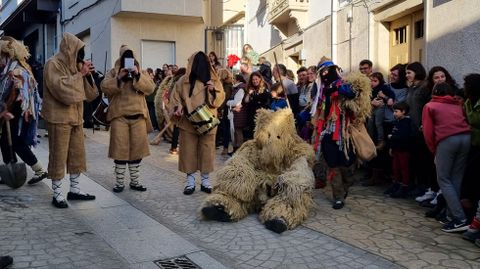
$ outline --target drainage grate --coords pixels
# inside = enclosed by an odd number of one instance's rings
[[[159,268],[166,269],[202,269],[185,256],[181,256],[181,257],[172,258],[168,259],[164,259],[155,261],[154,262]]]

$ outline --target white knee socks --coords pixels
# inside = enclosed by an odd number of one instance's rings
[[[62,180],[52,180],[52,188],[54,193],[54,197],[57,201],[58,202],[65,201],[65,199],[61,192]]]
[[[80,174],[70,174],[70,192],[78,194],[85,195],[85,193],[80,190],[79,184],[79,180]]]
[[[211,187],[209,180],[209,173],[202,173],[201,176],[201,185],[203,185],[205,187]]]
[[[186,186],[189,187],[195,187],[195,173],[187,173]]]
[[[140,164],[141,163],[137,163],[133,164],[128,164],[130,176],[130,185],[137,186],[141,185],[139,180]]]
[[[116,184],[114,184],[118,187],[124,187],[125,172],[126,172],[127,165],[125,164],[115,164],[115,169],[114,169],[116,180]]]

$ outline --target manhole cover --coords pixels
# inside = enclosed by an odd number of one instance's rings
[[[172,258],[159,260],[153,262],[160,268],[165,269],[202,269],[185,256],[181,256],[181,257]]]

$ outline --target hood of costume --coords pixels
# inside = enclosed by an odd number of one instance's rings
[[[127,116],[140,115],[147,119],[149,119],[149,115],[145,97],[146,95],[150,95],[155,90],[155,84],[149,75],[146,70],[140,70],[140,64],[135,57],[135,64],[139,71],[137,76],[133,75],[133,79],[126,81],[117,79],[118,74],[123,65],[123,58],[127,51],[131,51],[134,58],[136,53],[126,45],[122,45],[120,49],[119,57],[115,62],[114,67],[109,71],[107,73],[101,84],[102,91],[104,92],[109,99],[109,107],[107,116],[107,120],[110,121],[116,118]],[[147,120],[147,128],[150,132],[153,129],[151,125],[151,121]]]
[[[98,90],[91,75],[83,76],[80,71],[81,63],[77,63],[78,52],[86,45],[82,41],[75,36],[69,33],[64,33],[60,46],[59,52],[49,59],[46,63],[44,69],[44,99],[42,111],[42,115],[48,123],[60,124],[79,125],[83,124],[83,100],[92,101],[98,96]]]
[[[26,141],[28,145],[36,145],[37,123],[41,106],[41,100],[37,88],[37,83],[33,75],[30,67],[27,63],[27,60],[30,56],[28,48],[18,41],[9,36],[5,36],[0,39],[0,53],[6,56],[6,65],[0,72],[0,86],[1,102],[6,104],[8,111],[14,115],[14,120],[18,121],[19,126],[24,126],[21,130],[20,137]]]
[[[207,104],[214,116],[217,117],[217,110],[223,103],[225,96],[224,89],[216,71],[214,69],[209,63],[208,58],[203,52],[199,51],[189,57],[185,75],[180,78],[175,85],[172,96],[172,107],[175,108],[175,107],[183,109],[184,115],[180,118],[173,118],[172,120],[176,121],[179,128],[189,132],[195,133],[196,131],[186,117],[190,113],[191,113],[198,107],[204,104]],[[206,88],[206,82],[209,80],[213,81],[214,91],[208,91]]]

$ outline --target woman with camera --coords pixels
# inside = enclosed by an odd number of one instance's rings
[[[174,109],[172,120],[176,123],[180,130],[179,170],[187,174],[187,179],[186,186],[183,193],[189,195],[193,193],[195,189],[195,174],[199,169],[201,173],[201,190],[207,193],[211,193],[212,189],[209,180],[209,173],[213,171],[214,167],[215,151],[215,137],[217,129],[212,122],[217,121],[217,110],[223,103],[225,96],[224,90],[221,82],[216,72],[211,65],[207,55],[202,52],[197,52],[189,58],[186,74],[179,79],[175,86],[172,98],[172,106]],[[202,126],[202,121],[198,122],[193,122],[189,120],[199,111],[204,115],[209,115],[210,119],[210,123]],[[199,128],[205,127],[204,132],[198,132]]]
[[[130,175],[130,189],[138,191],[146,191],[146,187],[142,186],[139,176],[140,164],[142,159],[150,154],[149,152],[147,132],[152,131],[152,127],[145,98],[145,95],[149,95],[153,92],[155,85],[153,81],[146,71],[140,70],[140,66],[131,49],[127,45],[122,45],[120,49],[120,57],[115,63],[114,68],[109,71],[101,84],[102,89],[109,99],[110,104],[108,110],[107,119],[110,123],[110,135],[109,158],[114,159],[115,167],[116,184],[112,191],[117,192],[122,192],[125,186],[124,184],[127,165]]]

